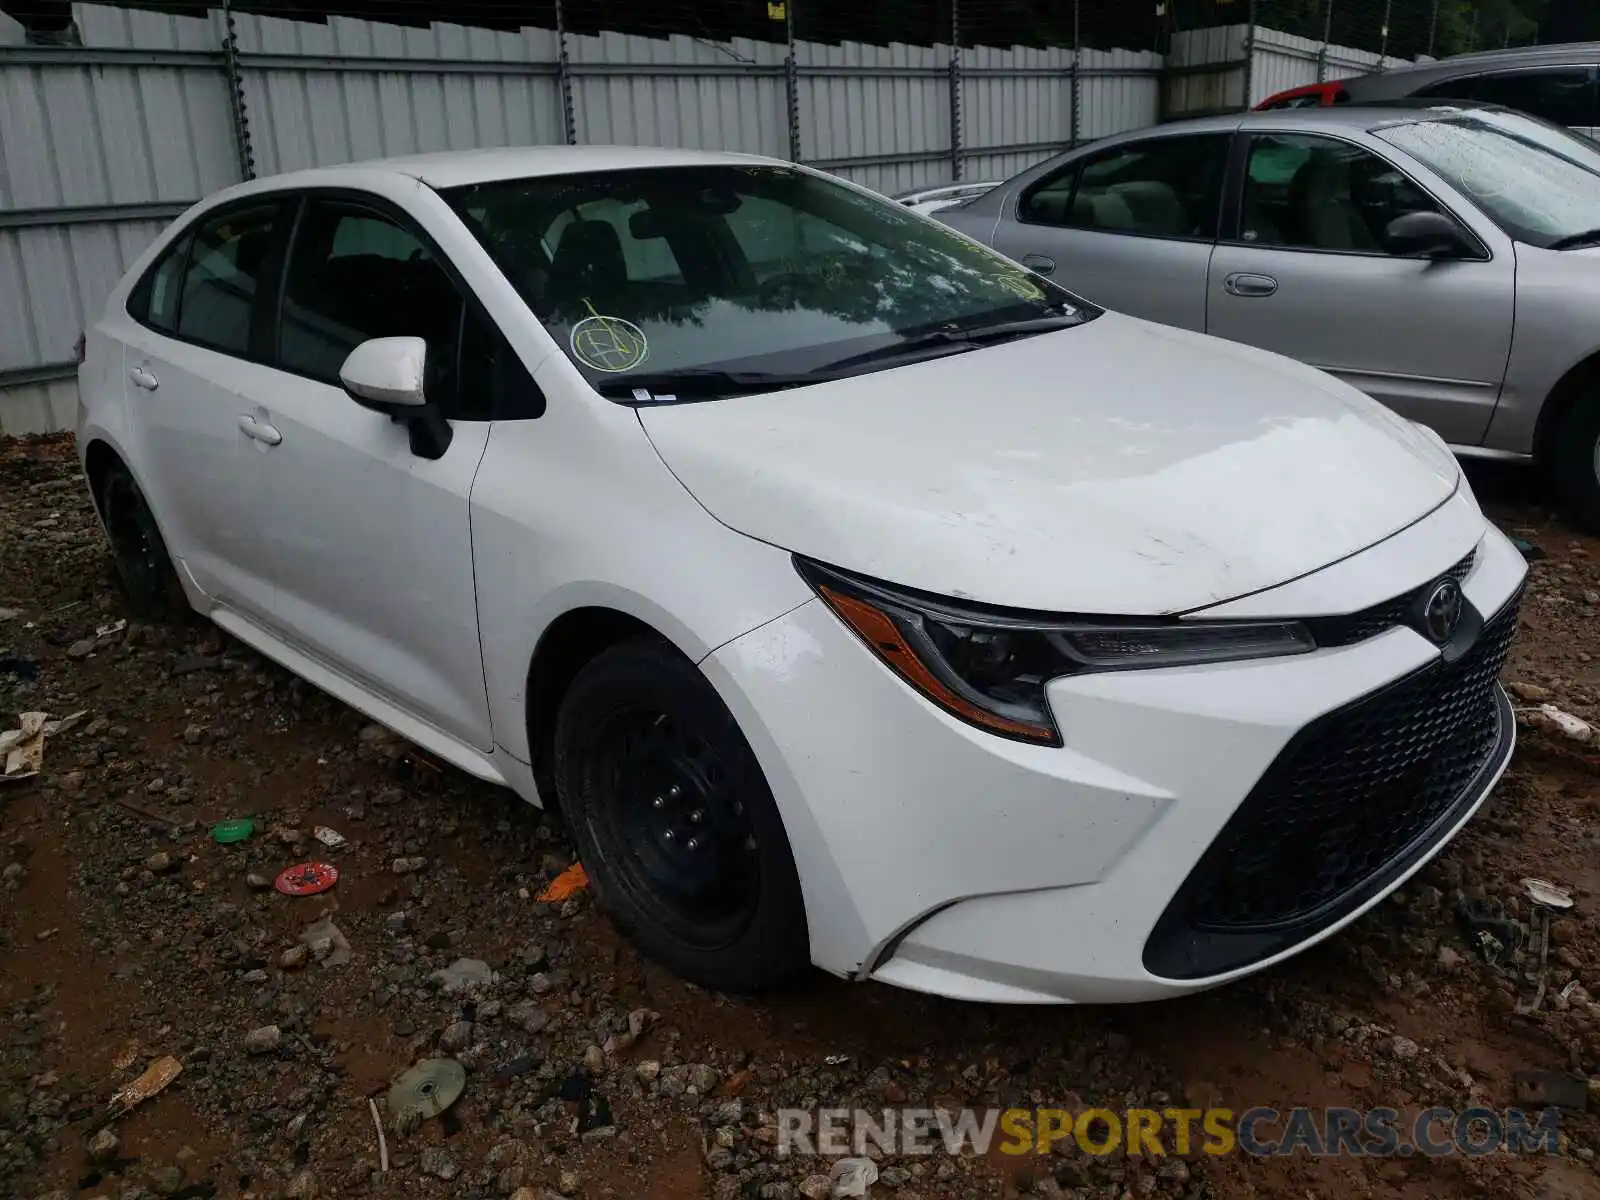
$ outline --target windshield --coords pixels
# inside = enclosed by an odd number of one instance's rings
[[[1592,232],[1600,242],[1600,145],[1524,114],[1491,110],[1469,110],[1458,115],[1373,130],[1375,135],[1417,158],[1465,194],[1512,237],[1544,248]]]
[[[816,176],[778,166],[711,166],[603,172],[502,181],[446,191],[445,195],[557,342],[593,385],[610,395],[642,400],[668,376],[705,380],[715,374],[731,390],[757,390],[763,379],[783,379],[786,385],[898,365],[914,345],[944,337],[942,352],[984,326],[1030,336],[1095,314],[1088,305],[1041,278],[896,204]]]

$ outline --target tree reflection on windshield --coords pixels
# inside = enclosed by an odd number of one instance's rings
[[[739,370],[799,372],[934,329],[981,319],[1015,320],[1088,309],[1083,302],[997,254],[898,206],[821,177],[781,167],[710,166],[608,172],[507,181],[454,190],[446,196],[568,356],[591,376],[616,371],[585,351],[572,329],[595,315],[625,321],[641,332],[648,349],[634,367],[648,373],[736,365]]]

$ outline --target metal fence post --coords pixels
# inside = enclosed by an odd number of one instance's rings
[[[1440,7],[1440,0],[1433,0],[1428,42],[1427,54],[1432,58],[1434,54],[1436,37]]]
[[[1326,83],[1327,75],[1329,50],[1331,42],[1331,34],[1334,0],[1327,0],[1325,11],[1324,28],[1322,42],[1318,57],[1318,64],[1317,83]]]
[[[555,0],[555,13],[558,55],[557,70],[565,143],[570,146],[577,144],[574,101],[568,51],[568,46],[562,0]]]
[[[1081,52],[1080,0],[1073,0],[1073,55],[1070,82],[1070,100],[1071,106],[1070,141],[1071,147],[1077,147],[1081,136],[1081,117],[1082,79],[1080,70]]]
[[[1243,72],[1243,93],[1241,111],[1249,111],[1251,107],[1251,97],[1254,75],[1255,38],[1257,15],[1257,0],[1250,0],[1247,17],[1247,25],[1243,42],[1244,59]]]
[[[236,25],[228,0],[222,0],[222,11],[224,22],[223,50],[225,75],[241,175],[245,181],[256,178],[255,164],[240,70],[239,71]]]
[[[1380,72],[1386,69],[1387,48],[1392,10],[1392,0],[1386,0],[1384,10],[1379,52],[1380,56],[1378,67]]]
[[[784,66],[785,76],[789,155],[791,161],[798,162],[802,156],[802,144],[799,117],[798,70],[794,29],[794,0],[783,0],[787,50]]]
[[[959,0],[951,0],[951,33],[952,43],[948,68],[950,113],[951,145],[950,149],[952,180],[959,183],[963,174],[962,125],[962,90]]]

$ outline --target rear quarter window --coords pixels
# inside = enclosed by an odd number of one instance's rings
[[[143,276],[130,295],[127,311],[137,321],[165,333],[176,332],[179,296],[191,238],[186,231]]]

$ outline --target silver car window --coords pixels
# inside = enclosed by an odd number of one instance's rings
[[[1242,191],[1240,240],[1256,245],[1309,250],[1387,254],[1384,231],[1395,218],[1413,213],[1439,211],[1434,201],[1394,165],[1358,145],[1335,138],[1297,134],[1255,134],[1251,139],[1247,169]]]
[[[1375,135],[1424,163],[1468,197],[1511,236],[1544,247],[1600,228],[1600,146],[1551,125],[1516,113],[1487,110],[1375,129]]]
[[[1214,235],[1230,136],[1225,133],[1205,133],[1147,139],[1126,143],[1077,161],[1023,195],[1017,217],[1025,223],[1173,239],[1211,239]]]

